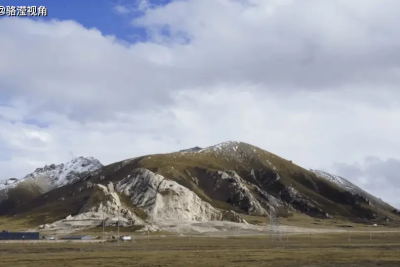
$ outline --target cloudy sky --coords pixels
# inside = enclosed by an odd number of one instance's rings
[[[319,168],[345,177],[400,208],[400,23],[400,2],[396,0],[302,0],[197,0],[175,1],[116,0],[80,1],[18,1],[4,0],[3,5],[45,5],[48,9],[48,18],[0,17],[0,174],[3,178],[20,177],[45,164],[60,163],[79,155],[96,157],[105,164],[139,155],[173,151],[194,146],[207,146],[229,140],[244,141],[268,150],[307,168]]]

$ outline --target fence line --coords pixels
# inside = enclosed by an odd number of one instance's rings
[[[222,233],[217,231],[217,234],[196,234],[188,232],[184,234],[161,234],[153,233],[133,234],[132,237],[133,241],[145,240],[147,244],[159,240],[178,239],[182,240],[187,239],[188,243],[196,242],[197,240],[224,239],[228,239],[235,243],[246,239],[251,240],[255,239],[272,241],[276,243],[292,242],[315,243],[329,242],[329,240],[340,240],[350,242],[370,242],[382,239],[382,237],[387,238],[395,237],[394,240],[400,243],[400,231],[350,231],[332,232],[316,231],[314,230],[309,232],[281,232],[281,239],[275,239],[268,233],[249,235],[251,234],[245,235],[239,232],[223,235],[217,235]],[[32,240],[0,240],[0,244],[7,243],[30,243],[34,244],[39,243],[96,243],[105,242],[102,237],[101,233],[97,236],[91,236],[95,239],[83,240],[65,240],[61,239],[51,240],[46,239]],[[117,240],[109,238],[105,241]],[[116,235],[115,238],[119,238]]]

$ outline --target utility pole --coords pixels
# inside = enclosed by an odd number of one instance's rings
[[[119,215],[120,209],[118,206],[118,219],[117,226],[117,230],[118,234],[117,232],[118,242],[118,246],[120,241],[120,237],[119,234],[120,236],[119,231],[119,223],[120,225],[119,220],[120,220]]]
[[[104,214],[104,210],[102,206],[102,226],[103,230],[102,228],[103,240],[103,244],[105,240],[105,223]]]

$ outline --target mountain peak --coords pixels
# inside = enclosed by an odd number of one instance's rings
[[[42,177],[49,181],[51,185],[56,187],[72,183],[78,179],[86,175],[99,169],[103,166],[100,161],[92,157],[86,157],[80,156],[73,159],[65,163],[57,164],[59,165],[54,164],[46,165],[42,168],[38,168],[32,173],[25,176],[24,179],[36,179]]]
[[[248,144],[243,142],[233,141],[227,141],[211,146],[210,146],[200,150],[199,152],[203,152],[212,151],[216,152],[231,151],[236,151],[239,147],[248,146],[252,146]]]
[[[256,155],[260,156],[261,153],[267,153],[267,151],[265,151],[257,147],[250,144],[244,142],[234,141],[228,141],[226,142],[220,143],[215,145],[204,148],[198,151],[198,153],[205,154],[220,154],[225,156],[226,157],[239,157],[239,158],[245,155],[248,157],[252,157]]]

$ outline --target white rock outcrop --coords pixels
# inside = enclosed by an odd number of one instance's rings
[[[130,197],[132,204],[145,211],[153,221],[168,220],[199,221],[216,220],[219,216],[219,212],[208,203],[204,201],[193,192],[187,188],[180,185],[174,181],[165,179],[163,176],[156,174],[146,169],[134,169],[130,175],[116,184],[116,190]]]
[[[106,186],[99,184],[95,184],[95,190],[92,196],[95,200],[95,202],[91,204],[90,198],[86,205],[81,208],[78,215],[74,216],[74,219],[94,218],[98,218],[105,221],[109,225],[117,224],[119,218],[120,225],[144,225],[144,222],[138,217],[127,207],[122,204],[117,192],[115,192],[113,183],[109,182]],[[98,202],[100,198],[100,204]]]
[[[194,192],[174,181],[166,179],[162,176],[154,173],[146,169],[139,168],[132,171],[130,175],[116,184],[116,190],[130,197],[132,204],[143,210],[149,215],[149,219],[154,222],[177,221],[199,221],[222,220],[227,220],[244,223],[245,221],[238,215],[232,211],[219,211],[196,195]]]
[[[54,227],[52,228],[61,229],[65,232],[73,232],[77,230],[94,227],[104,224],[106,227],[119,225],[122,226],[128,226],[137,225],[145,227],[144,221],[134,214],[129,208],[124,206],[120,199],[118,194],[114,191],[114,187],[112,183],[110,183],[106,186],[99,184],[91,184],[87,187],[94,187],[93,192],[86,205],[81,208],[77,215],[68,215],[65,219],[57,221],[53,223]],[[148,226],[147,229],[154,231],[158,230],[158,228],[154,226]],[[48,228],[46,225],[42,229]]]

